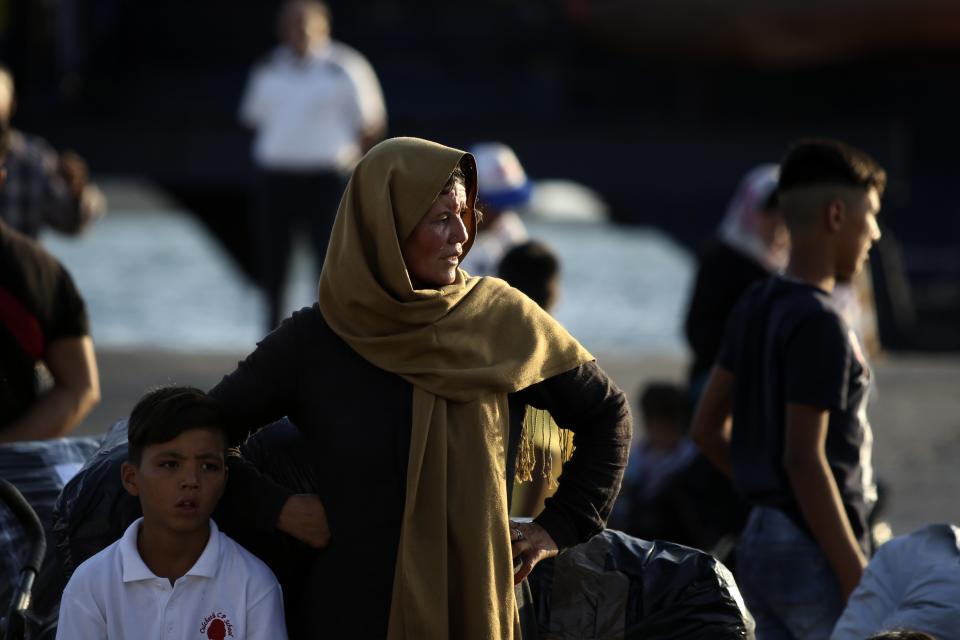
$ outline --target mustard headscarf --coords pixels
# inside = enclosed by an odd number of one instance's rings
[[[340,204],[319,284],[319,307],[328,325],[364,359],[411,382],[413,386],[412,431],[407,473],[405,505],[396,565],[388,635],[389,639],[507,639],[520,637],[513,583],[505,478],[506,449],[509,430],[508,394],[593,360],[591,355],[539,306],[500,279],[472,277],[458,269],[455,283],[435,289],[413,289],[400,248],[459,164],[468,173],[468,216],[464,217],[472,238],[475,227],[476,174],[472,155],[415,137],[383,141],[367,153],[355,169]]]

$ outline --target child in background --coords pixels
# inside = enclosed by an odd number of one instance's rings
[[[80,565],[67,584],[61,604],[57,638],[75,640],[121,640],[133,638],[287,638],[280,585],[266,565],[220,531],[210,517],[222,495],[227,480],[225,435],[218,405],[200,390],[186,387],[168,387],[148,393],[135,407],[128,422],[129,459],[121,468],[121,481],[128,492],[140,498],[143,516],[128,527],[122,538]]]
[[[688,422],[690,413],[685,391],[679,386],[669,383],[658,382],[647,385],[641,394],[640,403],[644,427],[644,437],[634,446],[627,473],[636,496],[643,502],[651,502],[661,494],[671,479],[691,463],[697,452],[696,446],[687,438]]]
[[[620,496],[611,517],[610,526],[634,536],[649,540],[658,539],[687,543],[678,539],[684,537],[679,531],[667,497],[677,479],[694,460],[697,454],[696,446],[687,437],[690,410],[686,390],[670,382],[652,382],[642,389],[639,400],[643,420],[644,436],[633,445]]]

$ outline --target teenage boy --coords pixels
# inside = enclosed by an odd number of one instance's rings
[[[123,464],[120,477],[126,490],[140,499],[143,515],[128,528],[122,538],[80,565],[65,588],[61,604],[57,638],[76,640],[148,638],[286,638],[281,589],[268,567],[219,530],[210,517],[226,486],[226,442],[219,406],[200,390],[184,387],[168,387],[147,394],[135,407],[128,422],[129,461]]]
[[[870,246],[881,237],[876,218],[887,176],[877,163],[861,151],[832,140],[806,140],[791,147],[782,164],[777,194],[792,239],[788,272],[755,285],[739,301],[728,324],[723,345],[695,414],[692,436],[708,458],[730,476],[753,508],[737,548],[737,580],[757,624],[758,638],[827,638],[863,571],[870,548],[867,518],[876,498],[871,462],[872,434],[865,415],[870,373],[856,338],[834,306],[830,294],[836,282],[848,280],[863,267]]]

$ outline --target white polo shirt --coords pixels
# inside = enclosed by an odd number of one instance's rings
[[[156,576],[143,562],[137,549],[137,536],[142,517],[127,528],[122,538],[81,564],[68,582],[61,601],[57,634],[57,640],[210,640],[287,639],[281,589],[274,575],[266,565],[219,530],[214,522],[210,521],[210,537],[204,550],[193,567],[172,586],[168,579]]]
[[[312,51],[302,60],[286,46],[279,46],[265,62],[252,69],[240,108],[240,121],[256,130],[252,156],[259,167],[274,170],[325,170],[350,171],[362,152],[360,143],[363,133],[384,126],[386,115],[381,88],[372,67],[359,52],[339,42],[331,41]]]

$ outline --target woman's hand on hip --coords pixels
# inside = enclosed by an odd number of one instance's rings
[[[331,536],[324,506],[318,496],[314,494],[294,494],[288,498],[281,509],[277,522],[277,528],[314,548],[325,548],[329,543]]]
[[[541,526],[535,522],[525,523],[519,523],[510,521],[510,536],[513,556],[515,560],[519,557],[522,563],[514,575],[514,583],[518,584],[529,575],[536,564],[541,560],[558,555],[558,547],[548,532]]]

